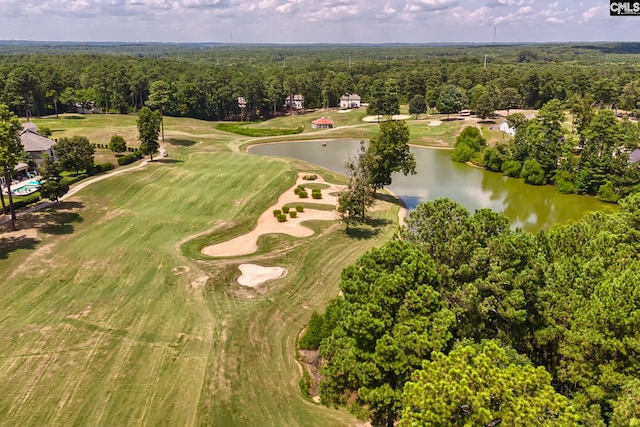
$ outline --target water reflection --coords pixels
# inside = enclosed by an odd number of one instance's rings
[[[510,178],[500,174],[487,171],[451,161],[447,151],[413,147],[412,151],[416,159],[417,167],[417,174],[412,176],[394,175],[392,184],[388,187],[402,199],[409,209],[415,208],[419,203],[442,197],[447,197],[461,204],[471,212],[485,207],[505,214],[514,226],[532,232],[542,229],[546,229],[557,223],[565,223],[573,219],[578,219],[591,210],[612,210],[613,206],[604,204],[591,197],[572,195],[562,195],[550,186],[537,187],[524,184],[523,180]],[[355,154],[360,146],[360,139],[295,142],[251,147],[250,152],[255,154],[291,157],[313,163],[344,174],[344,165],[350,154]]]

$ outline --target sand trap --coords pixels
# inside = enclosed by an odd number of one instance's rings
[[[238,266],[242,274],[238,279],[238,283],[243,286],[250,287],[256,287],[268,281],[282,277],[287,273],[287,270],[281,267],[264,267],[254,264],[242,264]]]
[[[372,116],[367,116],[363,118],[363,121],[368,122],[373,122],[384,121],[386,120],[386,116],[382,116],[370,115]],[[406,120],[412,117],[409,115],[393,115],[391,120]]]
[[[337,205],[337,197],[329,193],[337,194],[342,186],[326,183],[320,176],[314,181],[308,181],[301,178],[308,173],[300,173],[297,182],[279,198],[277,202],[259,217],[256,228],[250,232],[234,239],[204,248],[201,253],[210,256],[219,257],[248,255],[256,252],[258,248],[257,243],[259,236],[266,234],[279,233],[286,234],[296,237],[308,237],[313,235],[313,231],[301,224],[303,221],[318,220],[334,221],[338,219],[336,211],[317,210],[307,207],[294,218],[287,217],[287,221],[279,224],[272,213],[274,209],[280,209],[284,204],[293,205],[299,203],[312,204],[310,203]],[[330,187],[322,190],[323,199],[316,199],[311,198],[301,199],[293,191],[297,185],[305,183],[324,183]]]
[[[442,124],[442,121],[438,120],[434,120],[430,122],[427,124],[430,126],[438,126]]]

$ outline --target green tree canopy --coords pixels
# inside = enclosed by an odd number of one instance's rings
[[[126,152],[127,148],[126,142],[122,136],[118,135],[113,135],[110,140],[109,144],[109,148],[112,152],[119,153]]]
[[[82,170],[87,170],[93,166],[95,149],[90,143],[87,137],[80,136],[64,137],[59,140],[55,146],[55,150],[59,163],[63,170],[75,171],[76,175]]]
[[[411,244],[400,241],[393,241],[378,249],[373,249],[358,260],[356,264],[343,271],[340,287],[345,300],[339,305],[341,316],[330,336],[324,339],[320,347],[320,354],[328,361],[322,371],[325,378],[320,387],[320,395],[325,404],[345,404],[352,394],[357,392],[358,403],[368,406],[373,426],[392,426],[400,408],[400,394],[412,371],[420,367],[423,360],[428,358],[432,351],[442,351],[451,339],[450,329],[455,322],[455,318],[434,289],[438,281],[432,261]]]
[[[450,114],[459,112],[462,109],[463,103],[462,91],[454,85],[445,85],[441,90],[437,99],[436,107],[439,112],[443,114],[447,114],[447,120]]]
[[[380,130],[378,134],[371,139],[367,152],[368,169],[371,176],[371,180],[372,186],[376,189],[380,189],[392,182],[392,174],[395,172],[401,172],[405,175],[417,173],[415,172],[416,163],[413,155],[410,151],[408,143],[409,139],[409,129],[404,121],[387,120],[387,121],[380,123]]]
[[[424,96],[420,94],[416,94],[409,102],[409,114],[415,114],[417,120],[418,114],[427,112],[427,104]]]
[[[153,111],[146,107],[142,107],[138,113],[137,122],[138,132],[138,136],[141,143],[140,146],[143,153],[151,156],[151,160],[153,160],[153,153],[158,150],[159,146],[158,139],[162,117],[160,111]]]
[[[57,201],[61,197],[69,191],[69,185],[62,180],[60,162],[54,162],[49,155],[45,153],[43,156],[42,161],[38,169],[41,177],[43,181],[39,188],[42,197]]]
[[[24,151],[20,138],[19,133],[22,127],[17,116],[14,115],[5,104],[0,104],[0,172],[5,179],[7,187],[9,198],[12,225],[12,229],[15,230],[15,222],[16,218],[14,209],[13,200],[11,193],[10,186],[15,166],[21,161],[26,159],[27,155]],[[4,199],[0,191],[0,199],[2,199],[3,213],[4,211]]]
[[[579,418],[565,397],[557,393],[551,385],[551,376],[543,367],[536,368],[515,354],[510,354],[492,340],[479,346],[459,345],[448,354],[435,353],[430,361],[424,362],[423,369],[413,373],[411,381],[406,383],[402,397],[403,406],[399,426],[431,425],[436,426],[483,426],[500,424],[507,426],[578,426]]]

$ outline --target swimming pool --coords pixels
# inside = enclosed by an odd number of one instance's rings
[[[12,187],[11,191],[13,195],[27,195],[37,191],[39,186],[41,185],[41,181],[35,180],[30,180],[26,181],[22,181]]]

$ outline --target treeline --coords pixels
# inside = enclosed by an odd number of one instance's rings
[[[510,228],[506,216],[484,209],[471,214],[461,206],[445,198],[421,204],[410,215],[398,239],[368,253],[342,272],[339,297],[331,300],[324,314],[314,313],[300,346],[317,349],[324,360],[319,393],[326,405],[351,405],[351,409],[377,426],[449,425],[630,426],[640,421],[640,265],[638,261],[640,222],[640,194],[624,199],[617,214],[591,213],[581,221],[534,235]]]
[[[4,48],[17,53],[0,55],[0,102],[7,103],[15,114],[37,116],[76,111],[78,105],[89,111],[128,113],[137,112],[152,96],[153,84],[159,82],[168,89],[168,97],[162,108],[165,115],[190,117],[211,120],[269,117],[283,112],[286,96],[299,93],[305,97],[305,108],[335,107],[344,93],[358,93],[366,101],[374,104],[390,94],[406,104],[417,95],[424,96],[428,106],[435,107],[442,91],[456,89],[460,99],[460,107],[476,108],[479,100],[484,108],[539,108],[551,100],[565,101],[574,97],[591,97],[596,104],[615,107],[631,112],[639,108],[640,96],[639,64],[624,49],[632,51],[633,46],[604,45],[504,46],[382,46],[194,46],[190,47],[145,45],[142,55],[136,52],[139,46],[131,45],[118,50],[111,46],[102,47],[110,54],[85,53],[85,50],[103,52],[100,48],[67,51],[63,45],[55,55],[23,52],[38,52],[35,46]],[[489,58],[487,67],[482,66],[485,52]],[[247,106],[238,104],[237,97],[243,97]],[[619,62],[621,54],[627,62]]]
[[[507,121],[515,131],[515,135],[508,144],[498,144],[489,148],[477,128],[467,127],[457,138],[452,156],[454,160],[462,162],[471,161],[492,171],[504,173],[509,176],[524,178],[525,182],[535,185],[553,183],[559,192],[597,195],[601,200],[614,203],[626,196],[640,190],[640,170],[637,158],[631,162],[630,153],[637,149],[640,141],[640,125],[625,118],[619,120],[611,109],[594,109],[592,99],[575,97],[566,104],[554,99],[544,105],[533,118],[527,118],[520,113],[509,115]],[[572,131],[565,127],[566,116],[565,110],[568,106]]]

